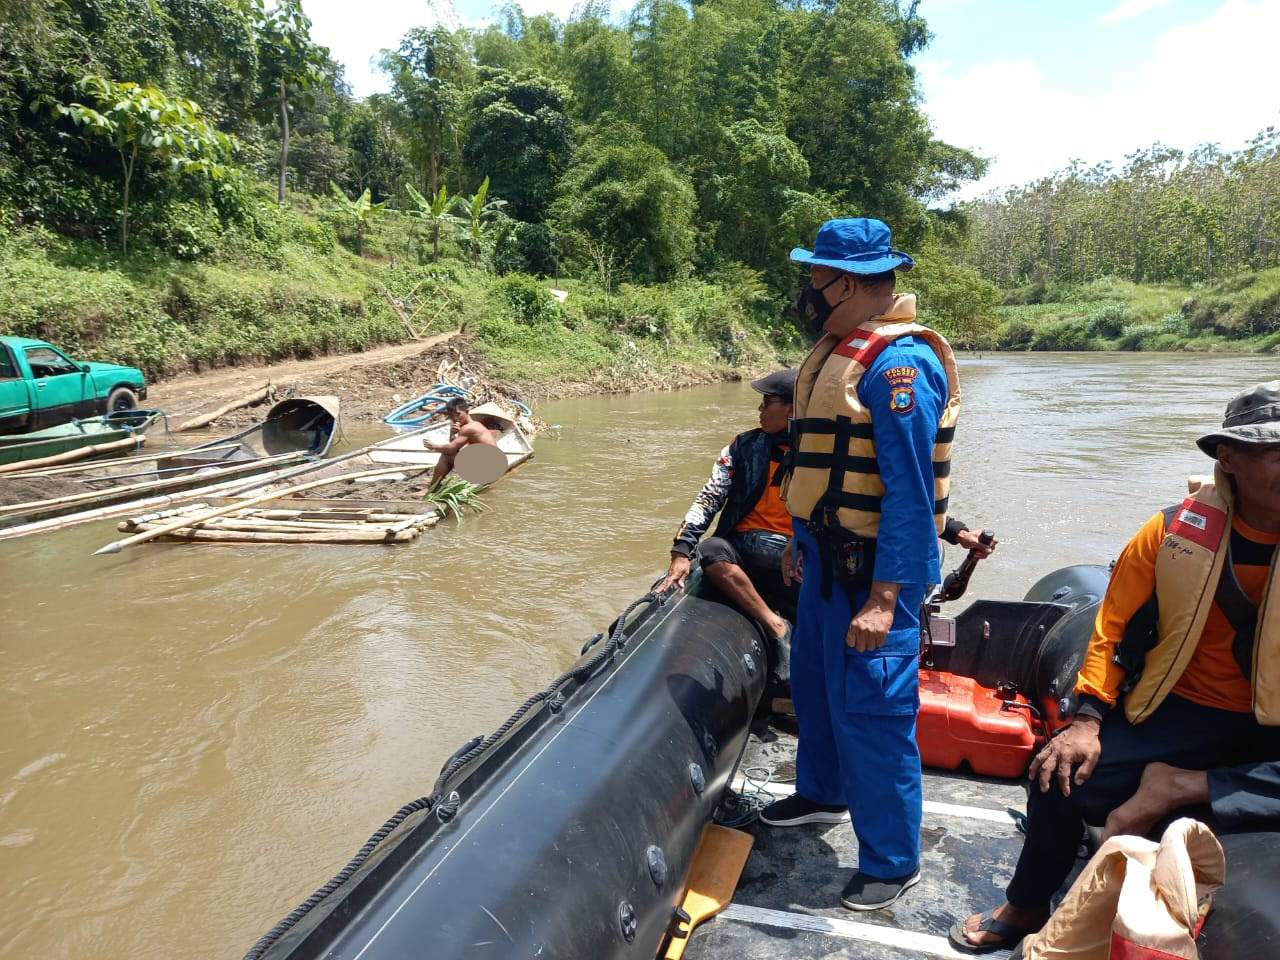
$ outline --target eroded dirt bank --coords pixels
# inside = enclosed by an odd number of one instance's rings
[[[471,347],[470,338],[454,330],[419,341],[377,348],[364,353],[219,369],[158,382],[150,387],[145,405],[165,411],[174,425],[270,384],[278,397],[305,395],[332,395],[340,398],[343,420],[377,421],[405,401],[424,394],[437,383],[444,368],[454,382],[461,375],[473,377],[481,385],[531,406],[542,400],[595,393],[691,386],[725,379],[714,371],[683,369],[664,371],[662,383],[515,383],[492,378],[483,359]],[[253,422],[261,417],[261,406],[232,411],[217,420],[217,425],[232,427]]]

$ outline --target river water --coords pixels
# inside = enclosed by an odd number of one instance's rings
[[[334,874],[399,805],[429,792],[442,763],[466,739],[492,731],[524,698],[571,664],[583,642],[644,591],[666,566],[670,537],[724,442],[755,423],[757,396],[744,382],[671,393],[577,399],[545,404],[536,412],[559,428],[538,438],[536,458],[486,494],[487,512],[441,525],[407,547],[145,545],[109,557],[90,554],[119,535],[109,520],[0,544],[0,652],[5,662],[0,710],[0,955],[7,958],[238,958],[271,926]],[[975,573],[969,596],[1019,598],[1039,576],[1063,564],[1109,562],[1144,518],[1183,495],[1185,476],[1211,467],[1193,440],[1219,424],[1226,402],[1239,388],[1280,375],[1277,358],[1108,354],[1005,354],[961,358],[965,399],[954,462],[953,514],[1000,534],[1000,549]],[[348,446],[382,434],[366,425],[346,430]]]

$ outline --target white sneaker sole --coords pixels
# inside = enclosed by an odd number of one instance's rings
[[[760,822],[770,826],[784,827],[814,823],[836,824],[849,821],[850,817],[848,811],[838,812],[819,811],[784,820],[767,818],[762,814],[759,818]]]

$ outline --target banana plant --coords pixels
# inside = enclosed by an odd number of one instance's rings
[[[464,197],[455,198],[455,207],[462,215],[462,222],[469,225],[470,242],[473,259],[473,266],[478,268],[482,241],[489,229],[490,223],[508,202],[504,200],[486,201],[490,181],[487,175],[474,195],[468,198]]]
[[[403,211],[410,217],[421,220],[428,225],[431,234],[433,254],[432,259],[433,263],[438,261],[440,233],[443,227],[451,227],[462,224],[463,220],[449,212],[452,205],[449,200],[446,186],[441,185],[434,199],[429,200],[421,194],[410,184],[404,184],[416,208]]]
[[[371,190],[367,187],[356,200],[349,199],[337,185],[329,181],[334,202],[333,207],[335,211],[350,219],[356,227],[357,239],[357,254],[363,254],[363,234],[374,217],[384,211],[387,205],[385,201],[376,204],[371,202]]]

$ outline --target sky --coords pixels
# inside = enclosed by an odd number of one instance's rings
[[[1067,167],[1073,161],[1122,167],[1126,156],[1157,143],[1186,150],[1207,142],[1237,151],[1266,127],[1280,125],[1280,0],[920,0],[919,9],[934,36],[929,46],[913,58],[920,82],[923,108],[940,140],[970,149],[992,161],[987,176],[951,199],[963,199],[1031,182]],[[372,63],[381,48],[394,48],[409,27],[434,24],[477,26],[492,18],[498,5],[485,0],[301,0],[312,23],[312,37],[343,64],[357,97],[387,89],[387,82]],[[565,19],[576,0],[524,0],[526,14],[549,11]],[[614,11],[626,10],[626,0],[614,0]]]

